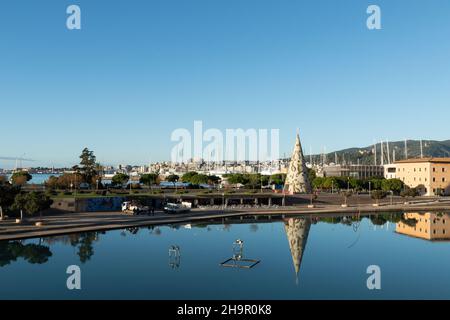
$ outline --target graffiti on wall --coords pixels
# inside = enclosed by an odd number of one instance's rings
[[[125,198],[121,197],[110,197],[106,198],[96,198],[82,199],[86,201],[84,210],[82,210],[86,212],[109,211],[117,211],[121,210],[121,205],[124,200],[125,202]]]

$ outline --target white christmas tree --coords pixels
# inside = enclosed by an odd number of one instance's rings
[[[306,165],[300,141],[299,134],[297,133],[296,141],[291,159],[289,165],[285,185],[285,189],[287,189],[290,194],[303,193],[311,193],[311,185],[309,179]]]

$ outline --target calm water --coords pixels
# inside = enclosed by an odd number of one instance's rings
[[[123,230],[0,243],[0,299],[23,298],[46,298],[67,299],[71,298],[166,299],[320,299],[441,298],[450,299],[450,243],[445,240],[450,234],[450,215],[429,213],[388,214],[359,219],[355,217],[311,218],[273,219],[269,222],[253,221],[242,223],[213,221],[197,226],[160,227]],[[250,269],[220,267],[221,262],[233,255],[233,241],[241,238],[244,242],[242,254],[244,258],[261,260],[259,264]],[[69,291],[66,287],[68,265],[80,265],[82,290]],[[368,290],[366,284],[368,276],[366,270],[369,265],[378,265],[381,269],[381,290]],[[180,259],[169,255],[169,248],[174,245],[179,247]]]

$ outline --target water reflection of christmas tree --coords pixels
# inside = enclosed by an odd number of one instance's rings
[[[292,218],[285,220],[285,231],[287,236],[292,257],[295,271],[297,279],[298,281],[298,275],[300,268],[310,228],[311,224],[310,219],[302,218]]]

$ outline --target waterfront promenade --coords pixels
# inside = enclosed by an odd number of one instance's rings
[[[338,214],[356,215],[357,214],[366,215],[374,213],[403,211],[407,212],[450,211],[450,199],[444,199],[419,200],[406,204],[400,203],[386,204],[376,207],[370,204],[365,204],[344,208],[339,205],[319,205],[315,208],[307,208],[307,206],[288,206],[271,209],[253,208],[234,210],[229,209],[225,210],[194,209],[189,213],[174,215],[158,211],[153,215],[145,215],[133,216],[124,214],[120,212],[99,212],[54,214],[42,217],[32,217],[19,224],[15,224],[15,219],[7,219],[0,222],[0,240],[14,240],[28,238],[51,236],[65,234],[128,228],[155,225],[193,223],[214,219],[225,219],[242,216],[264,217],[277,216],[287,217],[295,215],[320,216]],[[38,221],[42,222],[42,227],[34,225]]]

